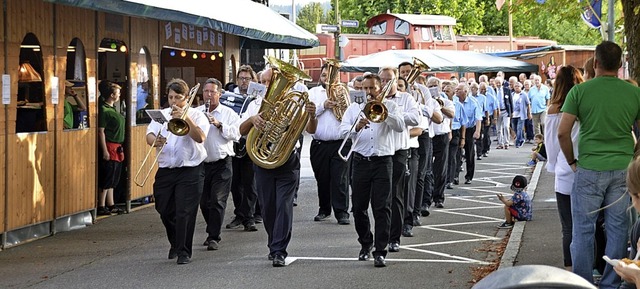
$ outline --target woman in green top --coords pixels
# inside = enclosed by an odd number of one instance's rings
[[[113,106],[115,102],[119,100],[121,86],[104,79],[99,86],[101,100],[98,117],[99,153],[100,158],[99,181],[99,187],[102,189],[99,194],[97,211],[98,215],[109,215],[113,213],[122,213],[123,211],[115,206],[113,194],[114,187],[119,183],[124,154],[122,145],[125,137],[125,119]]]

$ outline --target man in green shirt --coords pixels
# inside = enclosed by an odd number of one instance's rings
[[[622,61],[622,49],[613,42],[604,41],[596,47],[594,66],[596,78],[575,86],[569,91],[562,109],[563,114],[558,131],[558,137],[562,151],[575,173],[575,177],[571,197],[571,203],[573,226],[571,249],[573,272],[593,283],[592,271],[594,260],[594,232],[599,209],[604,208],[607,242],[604,254],[613,259],[621,259],[627,256],[627,248],[629,220],[626,214],[630,199],[625,196],[626,188],[626,169],[634,154],[634,141],[631,131],[634,122],[640,123],[640,89],[617,77],[617,73]],[[618,288],[621,282],[620,277],[607,265],[599,284],[600,288]],[[580,120],[580,130],[578,146],[579,158],[574,155],[571,130],[576,120]]]
[[[81,111],[86,111],[86,107],[83,100],[78,95],[73,89],[74,84],[72,82],[65,80],[65,88],[64,111],[64,120],[63,118],[64,129],[69,129],[74,128],[74,113]],[[70,100],[72,97],[76,104],[76,105],[71,104]]]

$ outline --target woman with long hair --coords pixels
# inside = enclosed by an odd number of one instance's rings
[[[545,145],[548,157],[547,170],[555,175],[555,189],[558,209],[562,228],[563,252],[564,265],[569,271],[572,266],[570,247],[572,239],[572,223],[570,194],[572,190],[574,178],[574,174],[561,150],[557,135],[558,135],[558,128],[562,115],[561,109],[568,93],[572,87],[580,83],[584,82],[581,71],[570,65],[560,68],[556,78],[553,92],[548,110],[548,114],[545,120]],[[579,126],[577,121],[572,130],[571,136],[574,144],[577,144]],[[577,158],[577,147],[574,145],[574,152]]]

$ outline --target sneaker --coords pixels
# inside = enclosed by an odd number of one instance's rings
[[[255,232],[253,231],[258,231],[258,230],[256,226],[254,221],[251,221],[244,224],[244,231]]]
[[[536,164],[536,162],[532,160],[530,160],[527,164],[527,166],[535,166]]]
[[[242,227],[243,222],[240,218],[236,216],[230,223],[226,225],[227,230],[228,229],[232,229],[239,228],[241,225]]]
[[[214,250],[218,250],[219,248],[218,242],[214,240],[212,240],[208,243],[207,248],[207,250],[210,251]]]
[[[506,228],[510,228],[513,227],[514,224],[512,223],[504,222],[500,225],[496,227],[500,229]]]

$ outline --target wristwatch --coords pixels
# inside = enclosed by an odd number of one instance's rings
[[[576,164],[578,160],[576,157],[573,161],[569,162],[568,163],[569,166]]]

